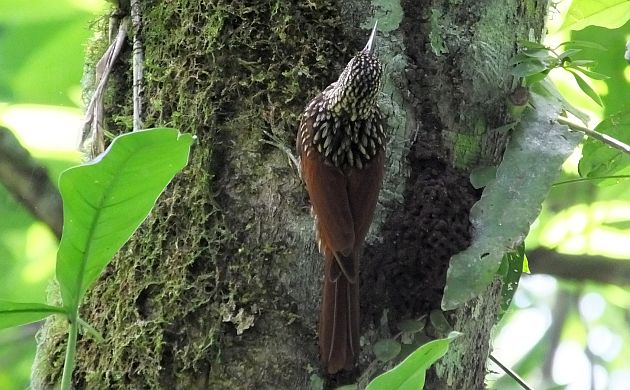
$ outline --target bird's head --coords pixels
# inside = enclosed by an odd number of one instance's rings
[[[367,43],[363,50],[359,51],[349,62],[335,84],[335,91],[331,91],[336,98],[335,101],[338,110],[349,111],[357,111],[359,114],[375,105],[381,77],[382,73],[382,68],[375,52],[375,38],[377,25],[376,22]]]

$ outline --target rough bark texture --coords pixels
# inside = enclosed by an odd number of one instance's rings
[[[388,169],[377,217],[362,262],[362,357],[356,371],[326,380],[327,386],[358,381],[362,384],[387,367],[374,361],[370,345],[397,332],[396,325],[402,319],[417,318],[439,307],[449,257],[467,246],[470,234],[468,211],[479,195],[469,184],[468,173],[475,165],[497,163],[506,140],[491,130],[505,123],[505,100],[511,86],[507,62],[516,50],[516,40],[540,37],[546,1],[492,0],[482,2],[446,0],[419,1],[285,2],[211,0],[144,1],[142,38],[145,48],[145,127],[172,126],[198,136],[188,168],[173,181],[154,211],[88,295],[81,316],[102,332],[107,342],[99,344],[88,336],[80,337],[74,382],[77,388],[151,389],[291,389],[322,388],[315,339],[322,263],[315,249],[307,199],[290,158],[298,116],[307,100],[335,78],[353,51],[363,46],[373,15],[379,19],[379,44],[386,77],[381,101],[388,115]],[[428,377],[427,389],[483,389],[485,362],[498,307],[498,282],[484,296],[447,316],[452,328],[465,333]],[[63,322],[52,320],[43,328],[33,381],[34,388],[49,388],[59,381],[66,335]],[[108,112],[110,130],[116,133],[131,131],[129,47],[109,90]],[[428,336],[442,336],[440,327],[428,326]]]

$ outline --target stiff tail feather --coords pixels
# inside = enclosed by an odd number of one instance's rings
[[[359,352],[359,290],[356,265],[358,266],[355,256],[336,259],[332,254],[326,253],[324,279],[322,295],[319,330],[319,339],[320,357],[329,374],[333,374],[343,369],[351,369]]]

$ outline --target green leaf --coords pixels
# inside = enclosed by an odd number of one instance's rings
[[[623,221],[610,221],[612,222],[604,221],[602,222],[602,226],[608,227],[613,229],[624,230],[630,230],[630,220],[625,220]]]
[[[592,79],[601,80],[609,79],[610,77],[606,75],[596,72],[585,69],[581,67],[575,66],[571,66],[571,68],[580,72]],[[574,63],[578,61],[574,61],[573,63],[572,61],[572,65],[576,65]]]
[[[620,27],[626,23],[630,17],[630,2],[626,0],[600,0],[596,1],[590,0],[574,0],[566,14],[564,22],[560,29],[579,30],[592,25],[604,27],[610,29],[615,29]]]
[[[528,260],[527,256],[524,253],[523,258],[523,264],[521,272],[523,273],[530,274],[531,272],[529,267]]]
[[[532,41],[523,40],[519,40],[518,42],[519,46],[526,48],[533,49],[546,49],[546,46],[538,42]]]
[[[560,60],[564,60],[564,59],[569,57],[582,51],[582,49],[569,49],[559,55],[558,58]]]
[[[438,309],[435,309],[430,312],[429,318],[432,326],[441,334],[445,334],[452,331],[453,329],[451,325],[448,321],[443,311]]]
[[[604,46],[596,42],[581,40],[573,40],[571,41],[567,41],[560,44],[555,47],[558,48],[564,46],[567,48],[571,47],[582,48],[587,48],[605,51],[609,50]]]
[[[532,57],[537,58],[543,60],[551,57],[549,49],[545,48],[526,48],[521,51],[521,53],[528,57]]]
[[[558,59],[562,60],[573,55],[578,53],[582,51],[582,49],[569,49],[559,55],[558,58]]]
[[[525,78],[526,82],[526,86],[530,86],[539,82],[545,79],[549,73],[549,69],[545,70],[545,71],[528,76]]]
[[[603,106],[601,99],[597,93],[592,88],[577,72],[570,68],[566,69],[572,74],[578,85],[582,91],[586,94],[596,103],[601,106]]]
[[[630,165],[630,156],[599,141],[594,139],[588,138],[584,143],[582,151],[582,157],[577,168],[582,178],[589,178],[608,177],[616,175],[624,174]],[[612,115],[600,122],[595,128],[596,131],[606,134],[623,142],[630,143],[630,110]],[[601,185],[617,184],[618,178],[607,178],[597,183]]]
[[[64,220],[63,233],[57,256],[56,273],[65,307],[76,308],[87,288],[92,284],[112,258],[148,215],[158,197],[176,173],[186,165],[192,138],[190,134],[179,134],[176,129],[160,128],[130,133],[117,137],[106,151],[90,163],[68,169],[61,174],[59,185],[63,200]]]
[[[442,305],[445,310],[453,309],[483,292],[493,280],[505,254],[516,250],[523,241],[529,230],[530,225],[539,214],[542,202],[559,174],[561,165],[572,152],[582,138],[581,134],[568,131],[566,126],[559,125],[555,121],[559,107],[554,101],[531,92],[532,103],[536,110],[528,110],[524,115],[519,127],[514,131],[504,154],[502,162],[497,169],[496,179],[486,186],[480,200],[472,207],[470,217],[474,230],[472,243],[469,248],[451,258]],[[532,169],[533,161],[537,165]]]
[[[573,67],[575,68],[579,66],[588,65],[595,65],[596,63],[596,61],[592,60],[571,60],[571,61],[567,63],[569,64],[568,67]]]
[[[508,63],[508,65],[512,66],[520,63],[527,62],[537,63],[541,63],[541,61],[539,58],[533,57],[528,56],[521,52],[513,56]]]
[[[583,54],[580,54],[580,58],[597,60],[597,66],[589,69],[612,77],[606,81],[605,94],[603,90],[596,88],[605,106],[605,115],[610,115],[620,111],[628,109],[628,103],[630,100],[627,76],[628,63],[624,59],[624,52],[630,30],[630,24],[627,24],[621,28],[613,30],[600,27],[590,27],[578,32],[573,33],[571,36],[577,39],[583,39],[591,41],[596,41],[608,47],[608,51],[598,51],[591,49],[585,50]],[[597,87],[603,84],[598,82]]]
[[[427,343],[418,348],[399,364],[389,371],[384,373],[377,377],[367,385],[366,390],[417,390],[423,388],[425,381],[426,370],[445,354],[448,350],[450,343],[461,334],[457,332],[451,332],[447,338],[434,340]]]
[[[516,65],[510,72],[515,76],[520,77],[524,77],[528,76],[545,71],[547,68],[547,66],[541,62],[537,58],[535,61],[523,62]]]
[[[503,278],[504,277],[507,275],[508,269],[507,255],[505,256],[504,256],[498,269],[496,273]]]
[[[393,339],[382,339],[375,343],[373,350],[376,358],[384,362],[394,359],[400,353],[401,349],[401,344]]]
[[[41,320],[52,314],[66,314],[66,310],[60,307],[47,305],[40,303],[24,303],[4,301],[0,301],[0,329],[3,329],[34,322]]]
[[[411,333],[415,333],[419,332],[423,330],[425,326],[425,321],[424,317],[417,320],[413,319],[409,319],[401,321],[397,326],[400,331],[405,332]]]
[[[309,377],[309,390],[323,390],[324,388],[324,381],[321,377],[314,373]]]
[[[553,83],[549,79],[545,79],[538,83],[531,86],[531,90],[541,95],[555,100],[555,103],[560,105],[563,109],[569,112],[579,119],[584,123],[587,123],[589,119],[588,115],[584,113],[574,106],[567,100],[564,97],[557,89]]]
[[[505,272],[500,273],[503,279],[501,306],[499,315],[501,316],[508,310],[519,283],[521,275],[524,269],[525,251],[524,244],[521,244],[516,251],[505,254],[501,267],[502,269],[505,265]]]

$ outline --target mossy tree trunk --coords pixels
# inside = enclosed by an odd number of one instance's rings
[[[159,1],[142,0],[143,25],[140,36],[145,51],[144,127],[171,126],[198,136],[188,168],[173,181],[149,218],[116,258],[86,299],[81,316],[102,332],[107,342],[99,344],[87,335],[80,337],[74,384],[81,389],[304,389],[318,386],[319,367],[315,337],[322,261],[315,248],[307,198],[290,158],[299,114],[308,100],[335,78],[355,50],[363,46],[374,16],[379,19],[378,44],[386,75],[381,101],[388,116],[388,169],[377,215],[362,263],[362,355],[357,371],[327,380],[328,385],[365,381],[385,367],[372,361],[371,344],[397,332],[396,323],[405,318],[417,318],[439,307],[449,257],[467,246],[470,235],[468,211],[479,195],[468,183],[471,168],[499,161],[506,139],[492,130],[507,122],[506,100],[511,88],[508,63],[519,39],[540,38],[547,1],[491,0],[483,2],[450,0],[347,2],[322,0],[309,2],[201,0]],[[427,389],[483,389],[491,327],[497,322],[498,282],[483,296],[447,316],[452,328],[464,333],[446,357],[429,373]],[[51,319],[42,331],[33,380],[34,388],[49,388],[59,381],[66,333],[61,321]],[[106,105],[110,131],[121,133],[131,131],[131,48],[127,48],[116,68]],[[435,337],[441,330],[429,325],[426,333]]]

